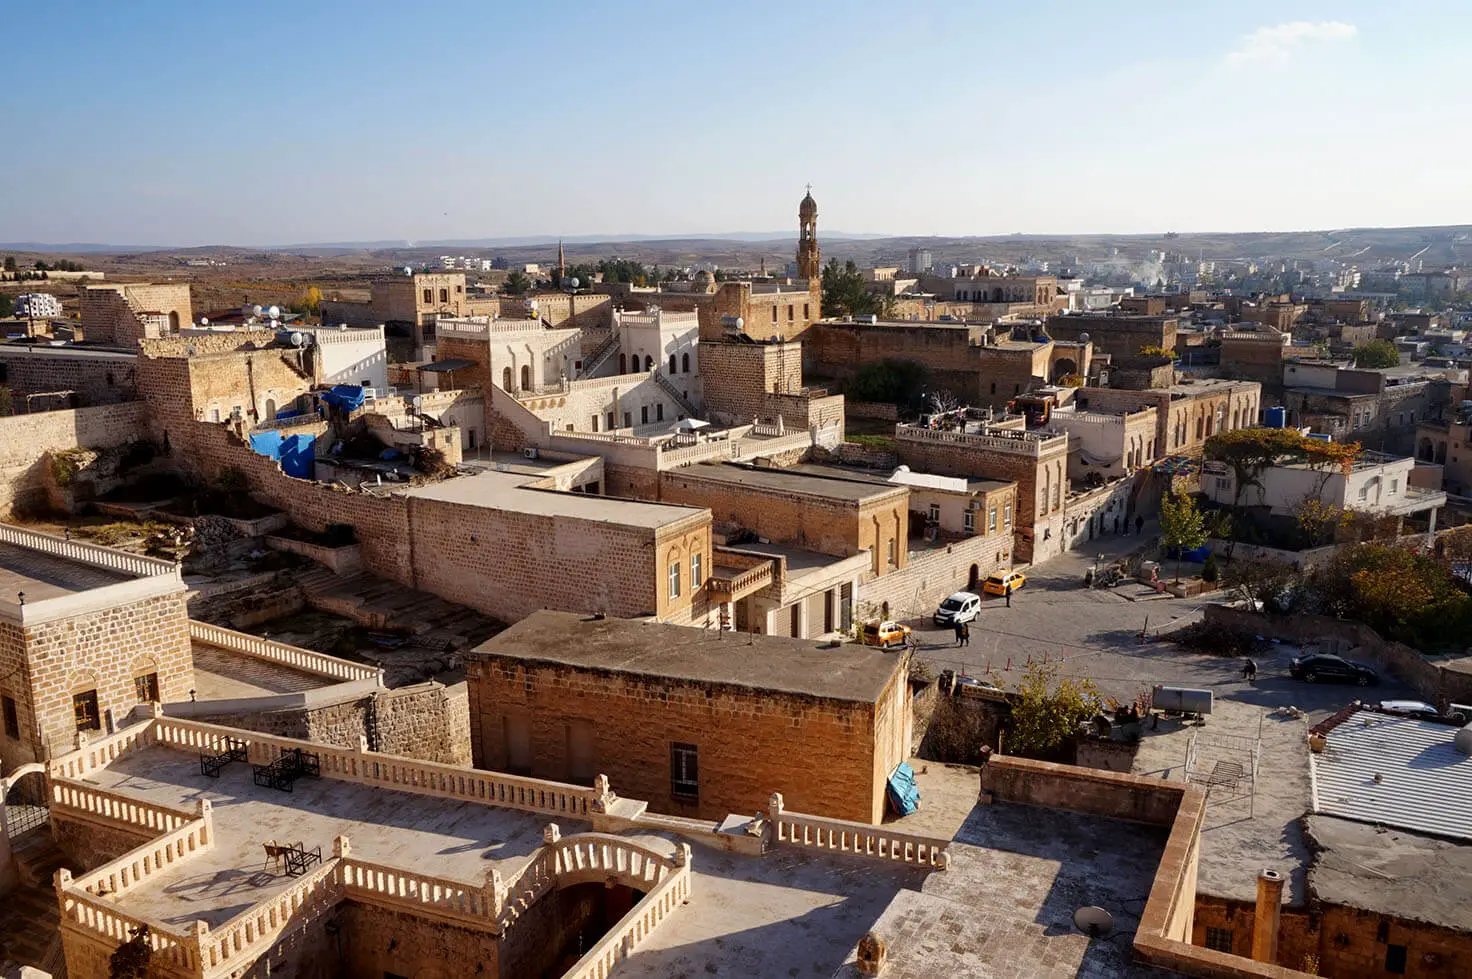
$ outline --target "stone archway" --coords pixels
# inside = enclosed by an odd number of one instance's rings
[[[979,564],[973,563],[970,567],[969,571],[967,591],[975,592],[980,582],[979,569]]]
[[[1073,359],[1064,357],[1059,359],[1054,362],[1053,379],[1055,382],[1064,377],[1077,374],[1077,364]]]

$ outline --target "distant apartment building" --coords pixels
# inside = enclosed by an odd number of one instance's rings
[[[39,319],[60,318],[63,314],[63,308],[59,299],[50,293],[23,293],[14,297],[13,304],[13,315],[18,318]]]
[[[929,272],[933,266],[933,255],[931,250],[927,248],[911,248],[907,254],[907,261],[908,271],[914,274]]]

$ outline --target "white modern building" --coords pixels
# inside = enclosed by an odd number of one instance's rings
[[[60,300],[53,295],[45,293],[24,293],[15,297],[13,308],[14,315],[21,318],[42,319],[59,318],[64,314]]]
[[[1225,463],[1209,460],[1204,463],[1201,481],[1204,494],[1219,504],[1269,508],[1273,515],[1292,516],[1306,499],[1318,499],[1326,505],[1351,510],[1399,516],[1429,515],[1432,530],[1435,526],[1435,511],[1446,503],[1446,493],[1412,486],[1409,479],[1416,463],[1413,457],[1397,457],[1365,450],[1347,472],[1336,466],[1312,466],[1306,463],[1288,463],[1267,467],[1237,500],[1235,474]]]
[[[317,349],[318,364],[317,373],[320,383],[328,385],[359,385],[373,390],[380,395],[388,391],[387,356],[383,325],[369,328],[358,328],[326,326],[315,328],[296,326],[295,331],[313,335]]]

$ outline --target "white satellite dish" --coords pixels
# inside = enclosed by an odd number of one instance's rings
[[[251,310],[253,315],[259,317],[264,313],[264,309],[259,305],[252,305]]]
[[[301,332],[295,331],[290,334],[290,341],[294,347],[299,347],[305,346],[306,339],[305,335]]]
[[[201,317],[200,322],[201,327],[209,327],[209,321],[207,317]]]
[[[1076,910],[1074,916],[1074,924],[1079,931],[1092,937],[1103,937],[1111,934],[1114,928],[1113,915],[1103,908],[1092,906],[1086,906]]]
[[[412,404],[415,408],[419,408],[422,404],[422,397],[416,395],[412,400]]]
[[[268,308],[266,312],[269,318],[274,320],[280,318],[280,310],[278,306],[273,305]]]

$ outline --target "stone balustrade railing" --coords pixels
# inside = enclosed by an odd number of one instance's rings
[[[325,422],[321,407],[315,407],[308,411],[287,417],[266,419],[253,426],[253,431],[275,430],[305,426],[315,426]]]
[[[780,844],[867,857],[915,866],[944,870],[948,864],[948,840],[890,831],[880,826],[807,815],[784,811],[781,793],[774,793],[770,802],[768,816],[772,824],[773,840]]]
[[[47,554],[64,559],[137,577],[171,576],[180,579],[180,568],[173,562],[148,557],[84,542],[70,540],[12,525],[0,523],[0,542]]]
[[[770,584],[774,576],[775,562],[767,561],[744,570],[728,579],[714,572],[707,582],[712,592],[728,596],[741,597]]]
[[[231,650],[254,658],[269,661],[301,671],[337,680],[363,680],[376,679],[382,675],[382,669],[276,642],[195,620],[189,620],[190,639],[209,645]]]
[[[173,832],[198,817],[197,813],[146,802],[102,789],[92,785],[61,778],[51,778],[50,783],[50,805],[53,811],[58,809],[69,810],[121,824],[152,835]]]
[[[114,734],[89,743],[69,753],[52,760],[47,767],[48,774],[54,778],[81,779],[93,772],[106,767],[119,757],[136,749],[145,748],[158,742],[152,722],[125,727]]]
[[[251,906],[213,931],[204,921],[195,922],[192,938],[196,943],[198,961],[194,973],[207,979],[234,973],[271,947],[286,928],[300,925],[311,916],[327,912],[341,900],[340,858],[333,856],[282,892]]]
[[[565,973],[562,979],[606,979],[618,963],[629,958],[670,913],[689,900],[691,875],[688,861],[663,878],[606,934]]]
[[[500,907],[498,925],[503,931],[556,885],[557,855],[553,850],[543,849],[508,881],[501,890]]]
[[[267,762],[285,752],[299,749],[319,755],[321,776],[396,790],[547,814],[586,818],[602,796],[599,789],[370,752],[348,749],[175,718],[159,717],[154,720],[158,743],[190,751],[218,745],[227,737],[245,741],[255,757]]]
[[[339,875],[346,896],[363,903],[441,917],[485,927],[496,927],[500,914],[500,895],[494,883],[478,888],[459,882],[399,868],[349,858],[342,861]]]
[[[176,931],[160,922],[124,912],[109,900],[101,899],[73,887],[66,882],[65,871],[58,871],[57,883],[62,923],[70,923],[108,943],[119,945],[130,940],[139,929],[146,926],[149,931],[148,941],[156,959],[186,974],[197,974],[199,970],[197,951],[190,936]]]
[[[71,878],[71,886],[95,896],[107,896],[115,900],[166,868],[206,851],[214,845],[213,819],[208,799],[200,799],[197,817],[95,869]]]
[[[901,424],[896,426],[895,435],[898,439],[952,444],[994,449],[1008,453],[1033,457],[1039,457],[1044,449],[1067,445],[1067,435],[1039,435],[1027,432],[1020,432],[1012,436],[1000,433],[992,434],[972,434]]]

